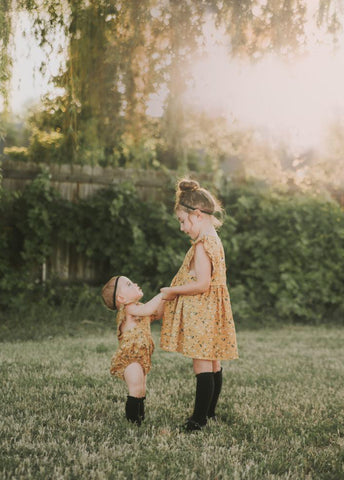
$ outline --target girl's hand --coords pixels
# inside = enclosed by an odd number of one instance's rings
[[[177,294],[173,292],[173,287],[164,287],[160,289],[160,291],[162,294],[162,299],[168,301],[174,300],[177,296]]]

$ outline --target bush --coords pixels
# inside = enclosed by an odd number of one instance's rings
[[[31,302],[41,303],[43,296],[50,306],[59,304],[59,293],[54,284],[41,284],[41,265],[52,253],[53,241],[60,239],[74,246],[75,250],[98,264],[104,282],[113,274],[125,275],[140,283],[148,298],[170,282],[183,260],[190,241],[180,232],[170,205],[154,202],[142,202],[131,185],[114,186],[76,204],[63,199],[49,186],[49,175],[42,173],[22,193],[10,194],[3,192],[0,205],[0,304],[5,308],[18,309],[20,304],[27,306]],[[291,196],[250,185],[228,185],[222,192],[222,200],[229,214],[220,232],[226,253],[230,290],[236,322],[240,325],[256,326],[281,322],[325,323],[329,321],[342,322],[344,311],[344,274],[341,266],[344,253],[344,223],[343,212],[338,205],[321,199],[299,194]]]
[[[222,231],[224,246],[228,255],[229,277],[232,286],[233,305],[238,317],[244,321],[262,324],[273,319],[280,322],[287,321],[298,321],[314,324],[326,322],[331,319],[343,322],[344,310],[344,273],[341,266],[344,255],[344,220],[343,211],[336,203],[300,194],[290,195],[264,190],[259,190],[253,186],[246,186],[242,188],[230,188],[223,198],[224,204],[229,206],[231,217],[225,224]]]
[[[115,273],[131,277],[140,283],[148,296],[156,292],[160,287],[169,283],[172,274],[176,272],[182,260],[189,241],[179,231],[177,221],[163,203],[142,202],[131,185],[114,186],[110,189],[101,191],[92,198],[81,200],[78,204],[62,199],[55,190],[49,187],[49,176],[43,172],[21,193],[12,194],[4,193],[0,206],[1,219],[0,248],[0,289],[2,293],[0,303],[4,307],[17,307],[18,302],[38,301],[41,286],[46,294],[46,287],[41,284],[41,265],[52,253],[53,243],[62,240],[72,245],[76,252],[81,254],[97,263],[104,282]]]
[[[49,187],[49,178],[47,174],[41,174],[21,193],[10,193],[2,191],[0,206],[0,289],[1,295],[0,306],[16,306],[22,302],[26,303],[29,298],[36,299],[37,287],[40,281],[40,266],[52,251],[52,240],[54,233],[54,214],[53,207],[58,196],[56,192]]]
[[[3,152],[5,156],[7,156],[10,160],[15,161],[24,161],[24,162],[28,161],[28,151],[27,147],[17,147],[13,146],[15,147],[5,147]]]

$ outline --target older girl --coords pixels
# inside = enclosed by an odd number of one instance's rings
[[[178,185],[176,196],[175,211],[180,224],[180,229],[192,239],[192,245],[186,255],[183,263],[170,286],[161,289],[167,302],[165,304],[161,336],[161,348],[171,352],[178,352],[193,359],[193,368],[196,375],[196,393],[193,413],[184,426],[185,431],[200,430],[207,422],[207,418],[214,418],[216,405],[222,386],[222,375],[221,360],[238,359],[236,336],[229,295],[226,283],[226,265],[223,247],[216,230],[221,224],[214,214],[222,210],[218,201],[208,190],[201,188],[198,182],[190,180],[181,180]]]

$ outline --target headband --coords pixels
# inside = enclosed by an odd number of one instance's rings
[[[193,207],[188,205],[181,202],[179,202],[179,205],[191,210],[199,210],[203,213],[210,215],[213,215],[213,212],[208,212],[210,211],[203,210],[198,207]]]
[[[118,281],[120,277],[121,276],[117,276],[116,280],[115,280],[113,296],[113,309],[116,310],[117,310],[116,303],[116,294]]]

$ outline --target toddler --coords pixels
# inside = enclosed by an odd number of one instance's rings
[[[119,347],[111,361],[110,373],[124,380],[128,387],[128,393],[125,410],[127,420],[140,426],[145,417],[144,405],[146,390],[146,377],[151,367],[151,358],[154,348],[150,326],[151,321],[162,317],[163,309],[163,294],[158,294],[145,304],[139,302],[143,295],[141,288],[125,276],[113,276],[102,289],[102,297],[106,306],[110,309],[118,312],[116,317],[117,327],[117,335],[119,342]]]

